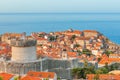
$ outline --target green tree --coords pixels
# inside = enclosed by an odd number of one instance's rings
[[[61,80],[60,77],[57,77],[57,80]]]
[[[83,68],[76,68],[72,69],[72,73],[74,78],[77,79],[81,78],[86,79],[86,75],[89,74],[94,74],[95,72],[94,73],[95,69],[94,71],[95,67],[93,65],[89,66],[88,65],[87,60],[84,64]]]
[[[88,63],[85,59],[84,64],[84,68],[87,68],[88,67]]]
[[[109,68],[108,63],[105,63],[105,68],[109,70]]]
[[[79,44],[75,44],[74,47],[75,48],[81,46]]]
[[[72,35],[71,39],[73,42],[76,37],[75,35]]]
[[[4,80],[3,79],[0,75],[0,80]]]
[[[112,55],[112,51],[109,51],[107,50],[103,53],[106,54],[108,57],[111,53]]]
[[[19,77],[15,77],[14,80],[19,80]]]
[[[85,54],[89,56],[93,54],[92,53],[91,51],[87,49],[83,49],[82,54]]]
[[[95,74],[102,74],[104,72],[102,70],[98,69],[96,71],[95,69]]]
[[[49,41],[55,41],[57,38],[54,36],[49,36]]]
[[[42,44],[37,45],[40,46],[42,46]]]
[[[103,71],[103,74],[107,74],[109,71],[109,69],[105,68],[101,68],[101,71]]]
[[[81,68],[75,68],[73,69],[72,70],[72,74],[73,78],[78,79],[79,77],[79,73],[80,75]]]
[[[72,69],[72,75],[73,75],[75,79],[80,79],[81,78],[86,79],[86,75],[89,74],[98,74],[107,73],[108,72],[106,68],[100,68],[96,70],[94,65],[92,64],[88,65],[88,62],[86,61],[84,61],[84,64],[82,68],[76,68]]]
[[[81,53],[81,51],[79,50],[77,50],[78,55],[82,54]]]
[[[109,71],[110,69],[110,71],[115,70],[115,69],[114,65],[110,65]]]
[[[95,67],[96,66],[92,65],[88,67],[89,71],[94,74],[95,72]]]
[[[98,62],[101,62],[99,61],[103,58],[98,58]]]
[[[50,80],[48,78],[44,78],[46,79],[42,79],[45,80]]]
[[[115,63],[114,66],[117,71],[119,67],[119,64],[117,63]]]
[[[106,74],[110,71],[104,67],[102,68],[98,68],[100,69],[95,70],[95,74]]]
[[[38,37],[44,37],[44,34],[39,34]]]
[[[95,80],[100,80],[99,75],[100,74],[95,74],[94,79]]]

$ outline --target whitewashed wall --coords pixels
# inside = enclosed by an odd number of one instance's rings
[[[12,47],[12,59],[10,60],[15,61],[32,61],[36,60],[36,47],[34,46],[30,46],[32,47]]]

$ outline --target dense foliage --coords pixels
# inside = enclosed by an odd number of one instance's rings
[[[1,78],[0,76],[0,80],[3,80],[2,76]]]
[[[118,69],[119,65],[117,63],[112,65],[108,66],[107,62],[104,67],[96,69],[95,68],[94,66],[88,66],[88,64],[85,60],[84,65],[84,67],[81,67],[72,69],[72,75],[74,79],[78,79],[82,78],[85,79],[87,74],[97,74],[95,76],[95,80],[98,80],[99,76],[99,74],[106,74],[111,71],[114,70]]]

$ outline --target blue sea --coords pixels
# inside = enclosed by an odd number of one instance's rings
[[[0,34],[2,34],[6,32],[27,32],[27,34],[30,34],[32,32],[48,32],[59,31],[63,31],[69,29],[69,28],[81,30],[89,29],[92,30],[96,30],[102,33],[106,36],[111,40],[116,43],[120,44],[120,13],[0,13]]]

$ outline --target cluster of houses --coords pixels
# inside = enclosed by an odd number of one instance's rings
[[[82,31],[69,29],[69,30],[58,32],[53,32],[47,33],[43,32],[35,33],[31,33],[31,36],[27,36],[27,38],[31,39],[33,38],[37,40],[36,50],[37,54],[37,58],[39,59],[43,58],[47,58],[55,60],[69,60],[76,59],[80,62],[84,63],[84,59],[85,60],[89,62],[93,62],[98,64],[98,67],[103,67],[107,61],[108,64],[112,64],[115,62],[119,62],[120,60],[119,54],[110,54],[110,56],[103,55],[104,51],[109,50],[107,49],[111,50],[111,48],[114,52],[117,48],[117,51],[119,48],[112,44],[112,45],[107,44],[107,38],[98,32],[94,30],[86,30]],[[25,33],[21,34],[17,33],[6,33],[1,36],[0,49],[0,60],[4,59],[10,59],[12,55],[11,54],[11,44],[10,46],[11,40],[22,38]],[[47,79],[51,77],[52,78],[48,80],[56,80],[57,76],[57,74],[50,72],[29,72],[24,76],[22,76],[20,80],[28,80],[26,79],[33,80],[42,80]],[[0,73],[0,77],[1,75],[4,79],[5,80],[13,80],[14,77],[16,77],[12,74],[4,73]],[[91,78],[96,75],[89,75],[87,76]],[[11,77],[9,79],[5,79],[6,77],[7,76]],[[99,58],[101,58],[101,59],[99,62]],[[107,75],[103,75],[101,76],[105,76]],[[89,79],[87,80],[91,80],[93,79]]]
[[[56,73],[52,72],[37,72],[31,71],[29,72],[25,75],[21,76],[13,74],[7,73],[0,73],[0,78],[3,80],[57,80],[57,76]]]
[[[46,57],[57,59],[69,59],[85,57],[89,60],[89,59],[94,60],[92,59],[97,60],[98,57],[100,57],[107,47],[108,45],[106,43],[106,39],[103,35],[96,31],[92,30],[86,30],[82,31],[69,29],[70,30],[68,30],[61,32],[55,32],[47,33],[43,32],[37,33],[31,33],[31,36],[26,36],[29,38],[35,38],[37,41],[37,52],[38,58],[43,57],[43,58]],[[11,48],[9,44],[11,43],[11,39],[14,39],[12,40],[22,37],[23,34],[15,33],[6,33],[1,36],[1,37],[0,50],[0,55],[7,54],[10,56],[11,50]],[[89,56],[88,56],[85,54],[81,54],[84,49],[86,49],[90,51],[93,55]],[[111,47],[112,46],[108,47],[111,48]]]
[[[82,31],[76,30],[71,30],[71,29],[66,31],[60,32],[52,32],[48,34],[44,32],[36,33],[32,33],[32,38],[33,36],[36,40],[37,38],[37,52],[40,57],[47,57],[57,59],[69,59],[85,57],[92,60],[97,60],[97,57],[95,56],[101,56],[104,51],[104,48],[106,48],[105,39],[105,37],[98,32],[93,30],[86,30]],[[90,51],[92,55],[90,56],[85,55],[87,54],[81,54],[84,49],[86,49]]]
[[[120,63],[120,54],[110,54],[108,58],[108,56],[104,54],[103,56],[102,54],[102,58],[99,63],[98,63],[100,67],[105,66],[106,62],[109,66],[110,65],[117,63]]]

